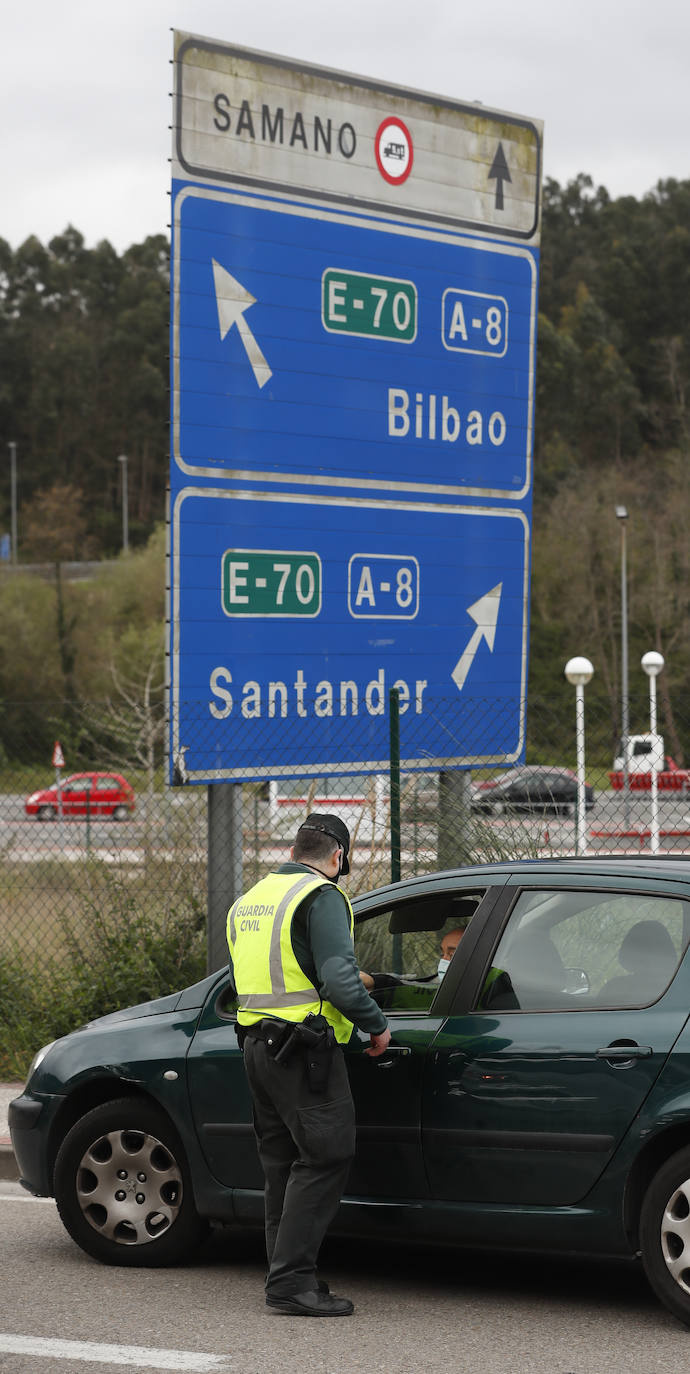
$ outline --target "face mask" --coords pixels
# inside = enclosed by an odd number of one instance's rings
[[[445,958],[441,958],[438,963],[438,976],[442,978],[447,970],[450,963],[450,959]]]

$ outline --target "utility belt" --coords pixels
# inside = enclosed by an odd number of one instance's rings
[[[240,1048],[243,1048],[246,1038],[263,1039],[269,1056],[279,1065],[286,1066],[297,1052],[303,1053],[309,1087],[312,1092],[323,1093],[327,1086],[332,1056],[337,1045],[333,1029],[324,1016],[309,1014],[303,1022],[290,1022],[275,1018],[267,1018],[247,1026],[235,1025]]]

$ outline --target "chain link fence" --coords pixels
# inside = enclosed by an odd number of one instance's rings
[[[161,784],[162,767],[147,777],[131,769],[126,758],[87,777],[87,769],[72,770],[65,768],[6,768],[0,793],[0,952],[29,953],[40,958],[65,958],[102,928],[102,921],[125,923],[135,944],[144,925],[195,948],[201,968],[204,949],[208,883],[208,807],[206,787],[187,783],[172,788]],[[542,761],[513,767],[452,770],[432,766],[421,772],[403,772],[401,786],[401,874],[405,877],[466,863],[507,858],[573,855],[578,845],[574,731],[559,726],[553,709],[530,703],[526,756]],[[318,778],[282,778],[241,784],[241,836],[228,837],[228,906],[239,880],[246,889],[284,857],[302,819],[310,809],[327,809],[341,814],[352,834],[352,871],[347,885],[352,895],[391,880],[391,811],[388,773],[335,776],[325,769]],[[586,763],[584,842],[590,854],[690,853],[690,774],[666,755],[654,797],[648,740],[642,735],[633,741],[627,789],[622,770],[613,767],[616,742],[611,743],[610,720],[590,714],[589,731],[593,744]],[[421,719],[401,720],[401,757],[412,740],[418,749]],[[487,742],[498,719],[503,732],[503,718],[494,701],[483,704]],[[449,706],[453,738],[461,739]],[[344,752],[348,735],[340,723]],[[185,758],[194,759],[193,742]]]
[[[246,782],[194,785],[193,770],[209,766],[205,713],[198,702],[181,715],[186,733],[176,764],[177,786],[163,784],[163,710],[146,706],[131,731],[115,730],[106,711],[89,703],[69,718],[74,740],[81,739],[81,761],[55,703],[3,704],[3,720],[43,722],[36,740],[13,732],[15,756],[35,752],[47,729],[65,744],[64,768],[7,762],[0,769],[0,1078],[23,1076],[37,1047],[100,1015],[177,990],[224,963],[224,916],[233,898],[285,858],[301,821],[312,808],[340,813],[352,832],[352,870],[346,884],[351,896],[390,881],[399,836],[391,808],[389,721],[381,693],[366,701],[322,699],[323,717],[311,720],[314,767],[308,776],[248,778],[263,757],[260,717],[252,702],[233,720],[233,757]],[[690,854],[690,793],[678,743],[684,741],[684,725],[674,718],[675,760],[665,757],[652,789],[650,740],[642,735],[631,742],[627,788],[621,768],[613,768],[616,746],[610,714],[586,702],[586,784],[582,820],[578,816],[574,701],[570,692],[555,704],[530,700],[528,709],[495,701],[436,705],[428,739],[441,728],[451,757],[472,751],[486,759],[526,733],[526,765],[450,769],[425,753],[424,716],[412,691],[400,700],[400,872],[403,878],[469,863],[573,854],[579,849],[598,855]],[[334,775],[327,757],[377,760],[374,773]],[[364,930],[357,951],[363,967],[376,965],[379,951],[369,947],[372,932]],[[419,965],[420,949],[404,949],[397,933],[391,956]],[[289,703],[275,698],[274,710],[290,743]],[[436,934],[423,954],[430,969],[438,955]],[[420,772],[405,770],[405,760],[415,756],[429,762]],[[458,922],[454,910],[443,928],[451,934]],[[99,716],[109,727],[97,734]]]

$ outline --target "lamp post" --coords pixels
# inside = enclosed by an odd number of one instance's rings
[[[623,760],[624,829],[628,831],[630,827],[629,754],[629,682],[628,659],[628,633],[626,528],[628,517],[628,509],[623,505],[615,505],[615,513],[620,525],[621,533],[621,721]]]
[[[11,504],[11,564],[17,564],[17,485],[16,454],[17,446],[16,442],[12,441],[7,444],[10,451]]]
[[[665,663],[663,656],[655,651],[649,651],[642,656],[641,665],[649,679],[650,705],[650,732],[652,736],[651,773],[651,808],[650,847],[652,853],[658,853],[659,849],[658,779],[658,769],[663,767],[663,758],[659,759],[657,727],[656,680]]]
[[[584,686],[588,684],[593,676],[594,667],[586,657],[577,656],[569,660],[565,667],[565,677],[576,689],[576,735],[577,757],[577,829],[576,852],[578,856],[586,854],[586,804],[585,781],[585,742],[584,719]]]
[[[122,454],[118,456],[118,461],[121,465],[122,471],[122,544],[124,553],[128,552],[129,545],[128,530],[128,481],[127,477],[128,469],[128,459],[127,455]]]

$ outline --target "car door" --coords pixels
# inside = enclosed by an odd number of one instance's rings
[[[524,809],[529,811],[542,809],[546,794],[543,775],[529,771],[526,771],[522,776],[520,794],[524,805]]]
[[[555,812],[568,812],[575,803],[577,795],[577,780],[568,776],[567,774],[554,772],[545,776],[545,784],[548,789],[548,794],[545,799],[545,805]]]
[[[423,1149],[432,1194],[439,1199],[493,1203],[571,1205],[583,1199],[607,1165],[651,1089],[688,1016],[687,997],[675,974],[690,935],[688,904],[673,890],[650,890],[650,884],[618,887],[615,880],[584,872],[575,880],[554,873],[508,884],[479,948],[433,1049],[423,1107]],[[623,949],[643,925],[653,952],[664,946],[664,961],[638,949],[638,971],[626,969]]]
[[[202,1011],[187,1057],[187,1081],[193,1120],[201,1148],[211,1173],[226,1186],[251,1189],[263,1189],[263,1176],[257,1153],[252,1123],[251,1097],[235,1030],[236,1018],[236,997],[228,973],[213,988]]]
[[[345,1053],[357,1112],[357,1150],[346,1188],[346,1195],[387,1200],[420,1199],[430,1195],[422,1148],[422,1116],[432,1051],[443,1031],[455,984],[468,960],[475,929],[482,926],[506,879],[505,873],[479,879],[470,873],[430,876],[364,899],[356,907],[355,945],[358,964],[382,983],[372,994],[385,1011],[391,1032],[391,1045],[379,1059],[364,1054],[369,1038],[356,1031]],[[448,971],[440,978],[438,970],[443,935],[463,931]]]
[[[562,784],[558,774],[548,772],[532,773],[529,779],[529,791],[530,809],[544,814],[550,811],[557,809],[559,801],[562,797]]]
[[[345,1051],[356,1110],[357,1152],[345,1192],[355,1196],[386,1199],[423,1197],[428,1193],[421,1146],[421,1110],[429,1050],[444,1022],[445,989],[437,974],[441,937],[446,930],[468,926],[485,897],[485,886],[466,880],[436,878],[405,885],[404,898],[396,887],[356,903],[356,954],[361,967],[378,976],[379,986],[373,995],[385,1011],[393,1035],[388,1051],[376,1060],[364,1054],[370,1036],[355,1030]],[[187,1057],[188,1085],[192,1112],[199,1141],[211,1172],[227,1186],[261,1190],[263,1181],[252,1130],[251,1099],[234,1030],[235,1000],[228,979],[222,980],[205,1005]],[[461,960],[462,939],[446,979]]]
[[[446,931],[469,924],[485,894],[484,886],[434,881],[406,887],[403,896],[398,888],[358,906],[354,948],[359,966],[376,978],[373,996],[385,1012],[391,1032],[391,1044],[381,1057],[372,1058],[365,1053],[370,1036],[356,1030],[345,1052],[356,1111],[357,1149],[345,1193],[360,1197],[388,1199],[419,1198],[429,1195],[421,1147],[421,1111],[429,1051],[443,1023],[438,970],[441,938]]]
[[[102,775],[95,778],[91,794],[91,807],[94,815],[103,816],[110,816],[114,808],[120,799],[120,788],[115,778],[109,775]]]
[[[83,777],[79,776],[66,781],[61,788],[62,804],[62,814],[73,817],[86,814],[86,791]]]

